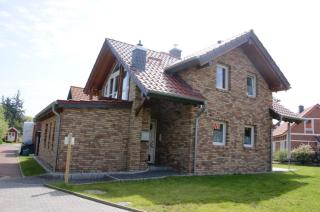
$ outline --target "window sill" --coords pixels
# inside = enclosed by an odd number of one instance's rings
[[[253,99],[257,98],[256,97],[256,95],[248,95],[247,93],[247,97]]]
[[[217,88],[216,86],[216,90],[222,92],[228,93],[230,90],[229,89]]]
[[[254,149],[254,146],[252,145],[244,145],[242,146],[246,149]]]
[[[225,147],[225,143],[217,143],[213,142],[212,144],[215,146],[220,147]]]

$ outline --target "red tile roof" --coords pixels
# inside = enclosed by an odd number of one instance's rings
[[[147,93],[169,96],[200,101],[205,101],[205,98],[198,92],[200,91],[195,90],[184,81],[180,77],[176,75],[170,75],[164,71],[166,67],[173,63],[177,61],[178,59],[171,56],[167,53],[154,51],[147,49],[147,62],[145,71],[141,71],[135,70],[131,65],[132,50],[136,47],[133,45],[111,39],[105,39],[110,46],[117,54],[119,60],[124,62],[133,74],[143,90]]]
[[[90,99],[89,95],[85,94],[83,91],[84,88],[79,87],[75,86],[71,86],[70,89],[68,97],[68,101],[69,99],[74,100],[90,100]],[[93,96],[92,100],[98,100],[98,97],[97,96]]]
[[[299,115],[298,114],[291,111],[283,106],[275,100],[273,100],[273,102],[272,109],[279,114],[285,117],[299,118]]]

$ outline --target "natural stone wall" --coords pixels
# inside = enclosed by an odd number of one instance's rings
[[[60,140],[61,144],[59,149],[58,158],[58,171],[63,171],[65,168],[65,162],[67,146],[63,144],[64,138],[71,132],[75,138],[75,144],[72,149],[71,171],[84,172],[109,171],[125,171],[127,164],[127,151],[129,120],[130,108],[110,108],[108,109],[65,109],[61,114],[61,131]]]
[[[37,125],[41,125],[41,134],[39,146],[39,151],[38,155],[39,159],[43,161],[50,169],[54,169],[56,161],[56,157],[57,139],[58,131],[56,127],[55,128],[56,122],[56,116],[51,116],[51,117],[39,123],[37,123]],[[46,129],[47,126],[47,131]]]
[[[180,171],[185,172],[192,172],[193,151],[194,133],[194,107],[189,104],[185,104],[164,100],[161,100],[153,102],[152,107],[152,118],[157,119],[157,130],[156,159],[156,164],[163,166],[168,166]]]
[[[202,115],[199,122],[199,132],[198,147],[196,165],[196,170],[198,174],[246,173],[251,172],[262,172],[271,170],[271,118],[269,114],[269,109],[272,103],[272,94],[266,82],[258,71],[241,49],[236,49],[214,60],[211,65],[200,69],[192,69],[180,72],[179,75],[189,84],[195,89],[199,90],[203,96],[207,98],[207,112]],[[212,128],[213,121],[223,121],[227,123],[226,144],[223,146],[213,145]],[[216,64],[221,64],[229,67],[229,91],[223,91],[216,89]],[[244,147],[244,129],[245,125],[253,125],[255,128],[255,140],[253,148]],[[246,78],[248,74],[252,74],[256,76],[257,94],[255,98],[246,96]]]

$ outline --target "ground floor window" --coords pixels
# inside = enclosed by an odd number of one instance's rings
[[[253,147],[254,141],[254,127],[252,126],[245,126],[244,135],[244,146],[247,147]]]
[[[224,122],[215,122],[213,125],[213,144],[218,145],[225,145],[226,135],[226,123]]]

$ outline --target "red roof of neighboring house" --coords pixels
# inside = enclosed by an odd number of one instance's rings
[[[90,100],[90,96],[86,94],[83,92],[83,88],[75,86],[71,86],[69,91],[68,98],[66,99],[71,100]],[[98,100],[98,97],[93,95],[92,100]]]
[[[282,135],[286,133],[288,128],[287,127],[288,122],[285,122],[283,123],[274,130],[272,134],[274,135],[272,136],[278,136]],[[317,105],[314,105],[310,107],[309,107],[300,113],[296,115],[299,116],[297,117],[303,118],[312,110],[316,107],[319,107],[320,106],[319,104],[315,104]],[[291,127],[295,125],[295,123],[291,123],[290,125]],[[294,112],[289,111],[292,113]]]

